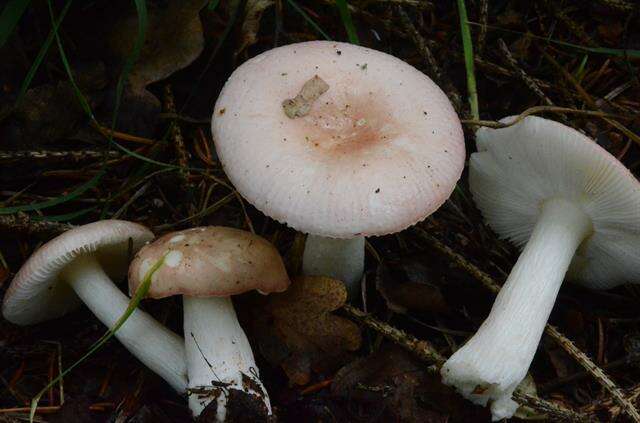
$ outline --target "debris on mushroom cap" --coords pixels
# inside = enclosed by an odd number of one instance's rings
[[[229,78],[214,108],[212,128],[218,154],[227,174],[240,193],[262,212],[300,231],[326,237],[345,238],[392,233],[403,229],[423,219],[437,209],[451,194],[464,166],[464,140],[460,122],[447,97],[429,78],[408,64],[390,55],[363,47],[337,42],[314,41],[280,47],[266,52],[244,63]],[[299,96],[302,87],[311,80],[316,87],[316,95],[322,87],[315,75],[331,87],[313,101],[308,109],[294,119],[287,117],[281,101]]]
[[[640,283],[640,183],[618,160],[588,137],[573,129],[557,122],[533,116],[529,116],[515,125],[499,129],[481,128],[476,135],[478,151],[470,156],[470,188],[475,201],[489,225],[499,234],[520,246],[525,245],[537,220],[542,204],[547,200],[555,198],[567,199],[580,207],[592,220],[593,232],[577,250],[567,276],[590,287],[604,289],[628,282]],[[507,123],[514,118],[509,116],[501,121]]]
[[[14,278],[4,298],[2,310],[4,317],[13,323],[27,325],[59,317],[78,307],[80,302],[73,290],[66,283],[59,283],[59,276],[65,267],[70,264],[79,256],[94,253],[108,275],[116,280],[122,278],[126,273],[130,256],[138,250],[145,243],[153,239],[153,233],[143,226],[132,222],[117,220],[103,220],[74,228],[53,239],[36,251],[23,265]]]
[[[282,260],[276,248],[263,238],[248,232],[232,228],[211,226],[194,228],[166,234],[140,250],[129,267],[129,290],[134,293],[150,268],[164,256],[164,263],[153,275],[148,293],[150,298],[161,298],[174,295],[186,295],[196,297],[229,296],[246,292],[255,289],[262,293],[280,292],[285,290],[290,283]]]
[[[316,75],[305,83],[299,93],[293,98],[284,100],[282,106],[285,113],[290,119],[306,116],[309,112],[314,102],[330,88],[327,83]]]

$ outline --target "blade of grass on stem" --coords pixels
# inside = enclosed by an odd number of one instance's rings
[[[91,346],[88,352],[84,354],[81,358],[63,371],[54,379],[50,382],[32,399],[30,407],[30,413],[29,422],[33,423],[39,400],[47,391],[99,349],[108,341],[112,338],[136,309],[143,298],[145,298],[150,286],[153,274],[164,264],[166,254],[152,266],[147,272],[142,282],[136,291],[125,311],[115,324],[113,328],[109,330],[97,341]]]

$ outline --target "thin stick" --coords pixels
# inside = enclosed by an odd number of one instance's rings
[[[480,0],[480,12],[479,16],[480,30],[477,38],[478,54],[479,56],[482,55],[485,45],[487,31],[488,13],[488,6],[489,0]]]
[[[92,124],[95,128],[105,136],[108,137],[110,136],[116,139],[147,145],[152,145],[156,143],[154,140],[142,137],[132,135],[113,130],[100,125],[97,122],[93,121]]]
[[[629,400],[625,398],[620,388],[583,352],[575,346],[572,341],[567,338],[552,325],[547,324],[544,331],[571,356],[581,365],[605,388],[620,405],[636,422],[640,421],[640,415],[633,404]],[[420,228],[414,228],[417,233],[426,241],[442,253],[449,257],[453,262],[473,276],[484,286],[496,295],[500,291],[500,285],[493,278],[470,262],[464,257],[453,250]]]
[[[44,238],[60,234],[72,228],[73,226],[66,223],[47,221],[34,221],[28,214],[19,211],[18,213],[10,215],[0,215],[0,232],[11,233],[18,233],[30,236],[36,236]]]
[[[429,342],[419,339],[405,332],[379,320],[372,316],[350,305],[345,305],[341,308],[354,319],[379,333],[384,337],[394,342],[420,359],[434,365],[427,368],[430,373],[438,374],[440,366],[447,360]],[[527,405],[541,412],[546,413],[557,421],[566,421],[579,423],[595,421],[583,414],[564,408],[545,400],[526,394],[520,393],[516,391],[513,398],[522,405]]]
[[[630,120],[635,118],[632,116],[622,116],[595,110],[583,110],[557,106],[535,106],[525,110],[516,117],[512,122],[506,123],[484,120],[460,120],[464,124],[478,126],[484,126],[492,128],[505,128],[516,124],[521,121],[526,117],[531,115],[535,115],[548,112],[551,113],[563,113],[580,115],[597,117],[604,120],[611,118],[622,119],[626,119]]]
[[[550,106],[555,105],[552,101],[540,88],[537,84],[519,65],[517,61],[508,48],[504,41],[500,38],[497,42],[499,48],[503,54],[507,62],[515,72],[518,77],[547,105]]]
[[[563,75],[574,87],[591,109],[600,109],[592,98],[575,78],[549,54],[544,49],[540,49],[543,55],[554,67],[560,71]],[[608,124],[619,130],[639,145],[640,145],[640,136],[639,136],[615,120],[607,118],[603,118]]]
[[[28,151],[22,150],[20,151],[0,151],[0,162],[31,161],[69,161],[76,162],[88,160],[115,159],[122,157],[120,153],[113,151],[87,150],[71,151],[32,150]]]
[[[418,51],[430,69],[430,73],[433,78],[444,90],[458,113],[461,114],[462,109],[462,99],[459,93],[449,78],[445,76],[429,47],[426,41],[418,31],[411,21],[409,17],[402,7],[398,5],[397,10],[400,16],[402,24],[416,45]]]

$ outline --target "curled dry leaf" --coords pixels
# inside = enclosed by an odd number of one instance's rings
[[[241,28],[241,41],[239,46],[236,51],[238,55],[240,53],[250,46],[256,43],[261,19],[264,11],[270,7],[275,3],[274,0],[248,0],[245,7],[245,14],[244,21]]]
[[[336,368],[343,364],[349,352],[359,349],[361,342],[360,328],[352,321],[330,313],[341,307],[346,301],[347,293],[343,283],[330,278],[305,276],[296,278],[286,293],[271,295],[265,309],[270,319],[261,319],[264,325],[258,332],[262,351],[269,360],[282,366],[292,384],[303,385],[309,383],[312,371],[321,372]]]
[[[202,52],[204,45],[202,26],[198,12],[207,4],[207,0],[191,0],[185,1],[171,0],[160,6],[151,7],[148,13],[148,24],[145,42],[138,59],[129,76],[129,81],[134,92],[140,92],[148,85],[166,78],[175,72],[191,64]],[[138,17],[134,10],[114,26],[108,38],[109,50],[114,57],[123,62],[129,57],[133,49],[138,32]]]

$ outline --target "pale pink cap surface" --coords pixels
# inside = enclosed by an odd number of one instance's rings
[[[18,271],[4,297],[2,310],[4,318],[14,323],[27,325],[59,317],[79,306],[81,302],[70,286],[60,280],[60,275],[69,264],[82,255],[93,254],[109,276],[116,281],[126,276],[129,260],[134,253],[154,237],[153,233],[144,226],[131,222],[119,220],[104,220],[84,225],[70,230],[48,242],[32,254]]]
[[[232,228],[211,226],[188,229],[167,234],[141,249],[129,267],[129,288],[132,295],[153,265],[164,256],[164,263],[152,276],[148,297],[161,298],[176,295],[186,295],[196,297],[225,297],[243,293],[252,290],[257,290],[263,293],[280,292],[286,290],[290,283],[282,260],[276,248],[262,237],[248,232]]]
[[[463,169],[465,156],[464,139],[459,119],[446,96],[432,80],[410,65],[390,55],[363,47],[337,42],[315,41],[285,46],[268,51],[244,63],[229,78],[214,108],[212,130],[217,152],[227,174],[240,193],[259,210],[277,220],[303,232],[329,237],[344,238],[394,233],[414,224],[431,214],[450,196]],[[314,102],[308,115],[290,120],[283,111],[282,102],[296,96],[304,84],[316,75],[329,85],[329,89]]]

